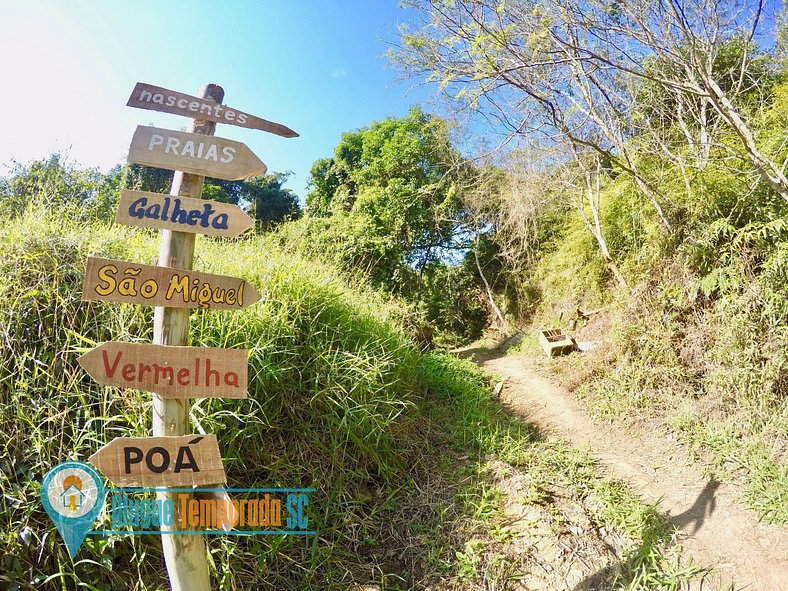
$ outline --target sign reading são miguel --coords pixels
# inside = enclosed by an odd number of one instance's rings
[[[139,125],[131,141],[128,162],[177,170],[170,195],[123,189],[116,218],[118,224],[161,229],[163,233],[159,266],[92,257],[88,258],[81,299],[155,306],[154,343],[106,342],[81,356],[78,363],[101,385],[150,391],[154,396],[154,437],[115,438],[89,457],[89,464],[68,461],[49,470],[42,487],[42,501],[74,556],[104,504],[105,492],[94,466],[119,487],[157,487],[158,500],[137,502],[160,508],[152,521],[168,533],[177,533],[186,523],[203,525],[207,521],[191,519],[201,515],[206,501],[193,499],[194,486],[204,486],[232,510],[231,524],[283,526],[280,502],[265,495],[265,502],[230,501],[223,486],[226,478],[216,435],[188,433],[188,399],[194,397],[246,398],[248,383],[248,350],[188,346],[188,308],[240,310],[260,300],[260,294],[245,279],[192,271],[194,234],[224,237],[236,236],[253,226],[254,221],[235,205],[200,200],[203,176],[234,180],[266,172],[266,165],[241,142],[212,136],[215,122],[263,130],[287,137],[298,137],[290,128],[222,105],[224,91],[214,84],[203,87],[201,98],[138,82],[128,101],[130,106],[192,117],[189,133]],[[172,536],[161,537],[168,570],[174,589],[209,589],[208,572],[202,537],[193,535],[173,547]],[[305,509],[311,489],[287,489],[286,508],[290,516],[282,533],[310,533]],[[136,502],[124,496],[122,524],[143,514],[132,511]],[[181,492],[178,504],[173,502],[175,492]]]
[[[243,279],[180,269],[138,264],[93,257],[89,257],[83,287],[82,299],[110,301],[146,305],[185,308],[210,308],[228,310],[238,310],[257,302],[261,295]]]

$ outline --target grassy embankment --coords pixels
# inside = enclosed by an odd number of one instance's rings
[[[559,547],[569,536],[579,544],[615,539],[617,550],[591,554],[601,576],[622,588],[673,588],[688,576],[664,520],[623,486],[600,477],[587,457],[507,416],[492,398],[487,381],[472,364],[441,354],[420,354],[406,334],[406,310],[362,285],[349,285],[332,268],[303,259],[255,235],[236,240],[199,239],[196,269],[245,278],[263,293],[263,301],[241,312],[195,311],[192,315],[192,345],[250,349],[250,397],[246,400],[203,399],[193,404],[193,423],[218,437],[231,487],[317,487],[311,518],[319,533],[316,537],[214,537],[209,540],[211,568],[218,589],[343,589],[355,583],[375,583],[394,590],[441,582],[453,588],[500,588],[507,580],[527,578],[537,571],[541,540],[553,540],[554,555],[540,559],[558,566],[571,560]],[[77,354],[104,340],[151,341],[152,310],[135,306],[79,302],[84,266],[88,254],[148,263],[156,261],[157,237],[152,233],[95,222],[79,222],[34,202],[23,216],[0,223],[0,334],[4,343],[0,360],[0,533],[0,582],[8,589],[161,589],[167,586],[157,537],[89,538],[73,563],[38,500],[42,474],[65,459],[84,459],[113,437],[150,434],[150,394],[98,386],[76,363]],[[518,503],[540,517],[528,527],[508,528],[500,473],[520,474],[527,484]],[[571,527],[583,515],[584,528]]]
[[[601,415],[676,435],[689,446],[713,477],[740,483],[747,503],[767,522],[788,524],[788,347],[788,206],[784,198],[736,170],[749,170],[746,160],[730,157],[723,142],[735,143],[724,135],[705,168],[695,171],[686,184],[678,169],[663,166],[659,184],[674,223],[673,231],[665,233],[637,188],[622,175],[607,183],[601,194],[602,227],[613,257],[630,285],[625,289],[616,286],[602,261],[593,238],[584,229],[577,212],[567,209],[546,212],[540,221],[543,238],[522,292],[537,295],[528,299],[534,328],[561,324],[566,328],[576,309],[603,309],[578,336],[597,340],[601,347],[585,358],[556,361],[549,365]],[[779,162],[788,158],[786,135],[788,116],[788,85],[775,87],[770,103],[764,104],[756,117],[760,147]],[[538,343],[530,338],[518,349],[538,351]],[[662,163],[643,158],[640,165],[657,167]]]

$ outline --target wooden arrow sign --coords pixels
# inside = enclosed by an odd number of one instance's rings
[[[206,308],[228,310],[240,310],[260,300],[260,294],[243,279],[174,268],[145,265],[93,257],[89,257],[83,287],[82,300],[108,301],[175,308]]]
[[[138,126],[133,136],[128,157],[128,162],[159,168],[177,170],[192,174],[230,180],[240,180],[252,176],[265,174],[267,166],[243,143],[219,137],[175,131],[145,126]]]
[[[298,137],[298,133],[287,127],[228,107],[209,100],[200,98],[148,84],[138,82],[131,94],[127,106],[186,116],[191,118],[235,125],[242,127],[270,132],[287,138]]]
[[[216,435],[187,435],[180,436],[141,438],[116,438],[89,457],[88,461],[117,486],[128,487],[179,487],[217,485],[227,481],[217,441]]]
[[[164,229],[215,236],[233,237],[242,233],[254,225],[254,220],[238,207],[234,205],[212,201],[125,189],[123,188],[115,219],[116,223],[124,225]]]
[[[248,350],[158,345],[138,343],[107,342],[77,358],[80,365],[99,383],[103,385],[143,390],[159,394],[165,398],[187,398],[210,397],[247,398],[248,362]]]

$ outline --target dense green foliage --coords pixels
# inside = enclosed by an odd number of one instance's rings
[[[388,482],[401,473],[417,417],[417,353],[399,327],[396,308],[368,290],[346,286],[331,269],[272,249],[255,236],[239,241],[204,240],[199,247],[202,270],[240,276],[263,288],[264,301],[240,313],[193,313],[191,338],[193,345],[250,348],[250,399],[241,401],[203,400],[194,406],[193,415],[202,428],[219,436],[230,486],[317,486],[321,500],[319,512],[312,517],[321,524],[321,544],[315,550],[310,539],[283,539],[271,544],[263,538],[213,542],[214,566],[222,588],[229,588],[237,569],[260,564],[256,576],[269,582],[295,575],[306,586],[324,588],[317,580],[341,580],[341,556],[329,559],[335,542],[353,535],[347,524],[360,521],[365,505],[356,500],[361,490],[375,482]],[[60,571],[64,580],[101,581],[116,589],[160,587],[162,579],[157,539],[122,541],[92,537],[73,568],[37,500],[39,480],[48,467],[69,458],[84,459],[105,442],[116,436],[149,434],[149,394],[100,387],[75,363],[79,352],[103,340],[150,340],[152,310],[141,307],[79,302],[83,270],[88,254],[143,261],[155,260],[156,235],[93,222],[87,226],[63,217],[63,210],[47,214],[39,201],[13,223],[4,224],[0,240],[0,265],[6,279],[0,289],[0,330],[5,344],[0,357],[0,408],[5,442],[0,486],[11,503],[2,505],[4,570],[18,581],[37,581]],[[261,565],[283,553],[301,564],[313,564],[311,579],[279,567],[268,573]],[[23,527],[31,528],[32,542],[16,538]],[[253,588],[263,581],[246,576],[242,587]]]
[[[438,257],[438,248],[451,246],[460,222],[458,218],[460,171],[452,169],[460,159],[450,145],[447,128],[441,120],[414,109],[406,117],[375,122],[368,128],[344,134],[331,159],[315,162],[310,175],[311,192],[307,195],[306,207],[311,217],[322,218],[330,217],[330,225],[345,233],[346,243],[341,254],[351,267],[365,270],[375,282],[393,291],[406,289],[403,280],[412,270],[408,263],[414,262],[417,271]]]
[[[301,235],[311,254],[328,258],[347,271],[362,273],[376,285],[413,303],[437,329],[468,338],[477,338],[487,322],[483,293],[476,269],[467,264],[457,265],[472,247],[471,216],[461,198],[477,174],[451,145],[445,121],[414,108],[405,117],[373,122],[369,127],[344,134],[332,157],[317,161],[312,168],[310,178],[311,189],[306,199],[307,216],[299,226],[287,230]]]
[[[428,0],[412,2],[423,17],[422,28],[406,31],[395,61],[413,74],[439,80],[448,98],[509,123],[521,145],[513,151],[508,184],[476,205],[491,221],[490,239],[498,245],[503,265],[490,272],[510,319],[524,324],[568,326],[577,309],[605,308],[589,337],[606,345],[583,367],[582,389],[603,413],[656,417],[678,431],[722,476],[743,478],[749,502],[771,521],[788,521],[788,506],[780,492],[788,482],[788,453],[781,442],[788,427],[788,352],[788,180],[784,174],[788,157],[788,95],[784,57],[785,17],[781,16],[776,49],[767,52],[744,31],[765,32],[758,2],[680,3],[633,2],[611,6],[603,2],[497,2],[485,0]]]
[[[467,556],[454,549],[470,542],[466,520],[480,527],[471,507],[484,502],[485,463],[497,457],[532,472],[544,491],[532,501],[557,515],[562,510],[551,505],[549,490],[555,481],[602,493],[612,486],[594,473],[588,460],[553,442],[535,443],[529,426],[507,415],[492,397],[485,377],[471,364],[443,354],[421,355],[407,335],[408,310],[362,284],[350,284],[333,268],[277,248],[277,235],[249,235],[241,240],[200,239],[198,265],[201,270],[244,277],[262,292],[263,301],[241,312],[193,311],[191,319],[192,345],[249,348],[250,397],[244,400],[203,399],[192,404],[194,428],[217,434],[230,486],[316,487],[311,516],[319,536],[210,537],[210,568],[217,588],[345,589],[356,583],[377,582],[389,588],[410,588],[456,576],[470,581],[482,575],[466,566]],[[150,434],[150,394],[99,386],[76,363],[77,356],[104,340],[145,341],[151,338],[152,310],[144,307],[80,301],[85,258],[91,254],[149,263],[156,258],[157,234],[74,217],[70,207],[53,207],[44,192],[0,226],[0,331],[5,346],[0,353],[0,427],[4,443],[0,463],[1,580],[12,588],[161,589],[167,584],[157,537],[89,537],[73,562],[38,500],[41,477],[52,466],[67,459],[83,459],[114,437]],[[614,498],[598,504],[591,517],[638,543],[643,534],[638,527],[620,527],[610,520],[617,510],[642,511],[643,503],[624,489]],[[658,560],[646,569],[651,576],[673,577],[673,564],[660,560],[670,532],[661,521],[663,534],[640,553]],[[458,458],[467,465],[461,490],[456,483]],[[615,575],[625,581],[641,574],[634,570]]]
[[[301,217],[302,212],[296,195],[289,189],[282,187],[289,175],[281,173],[276,173],[249,179],[243,183],[242,197],[251,202],[250,208],[257,223],[258,228],[265,231],[271,230],[283,222],[293,220]]]

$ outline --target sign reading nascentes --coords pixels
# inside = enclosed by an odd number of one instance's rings
[[[289,138],[298,137],[298,134],[286,126],[257,117],[209,100],[196,97],[183,93],[144,83],[138,82],[128,99],[127,106],[186,116],[191,118],[212,121],[265,131]]]
[[[138,126],[133,136],[127,158],[128,162],[154,167],[181,171],[192,174],[230,180],[241,180],[251,176],[264,174],[268,167],[243,143],[219,137],[185,132],[179,132],[148,126]]]
[[[136,264],[122,261],[89,257],[83,286],[82,299],[107,301],[176,308],[206,308],[229,310],[240,310],[260,300],[260,294],[243,279],[174,268]]]
[[[248,350],[199,347],[169,346],[141,343],[113,342],[105,343],[78,358],[80,365],[100,384],[124,388],[132,388],[157,393],[166,398],[189,398],[208,397],[247,398],[248,366]]]
[[[133,190],[122,189],[115,221],[120,224],[134,226],[164,229],[215,236],[233,237],[240,234],[254,225],[254,220],[238,207],[234,205],[212,201]]]
[[[168,487],[218,485],[224,483],[226,479],[217,440],[215,435],[187,435],[181,436],[138,438],[116,438],[93,454],[88,461],[116,485],[124,487]]]

